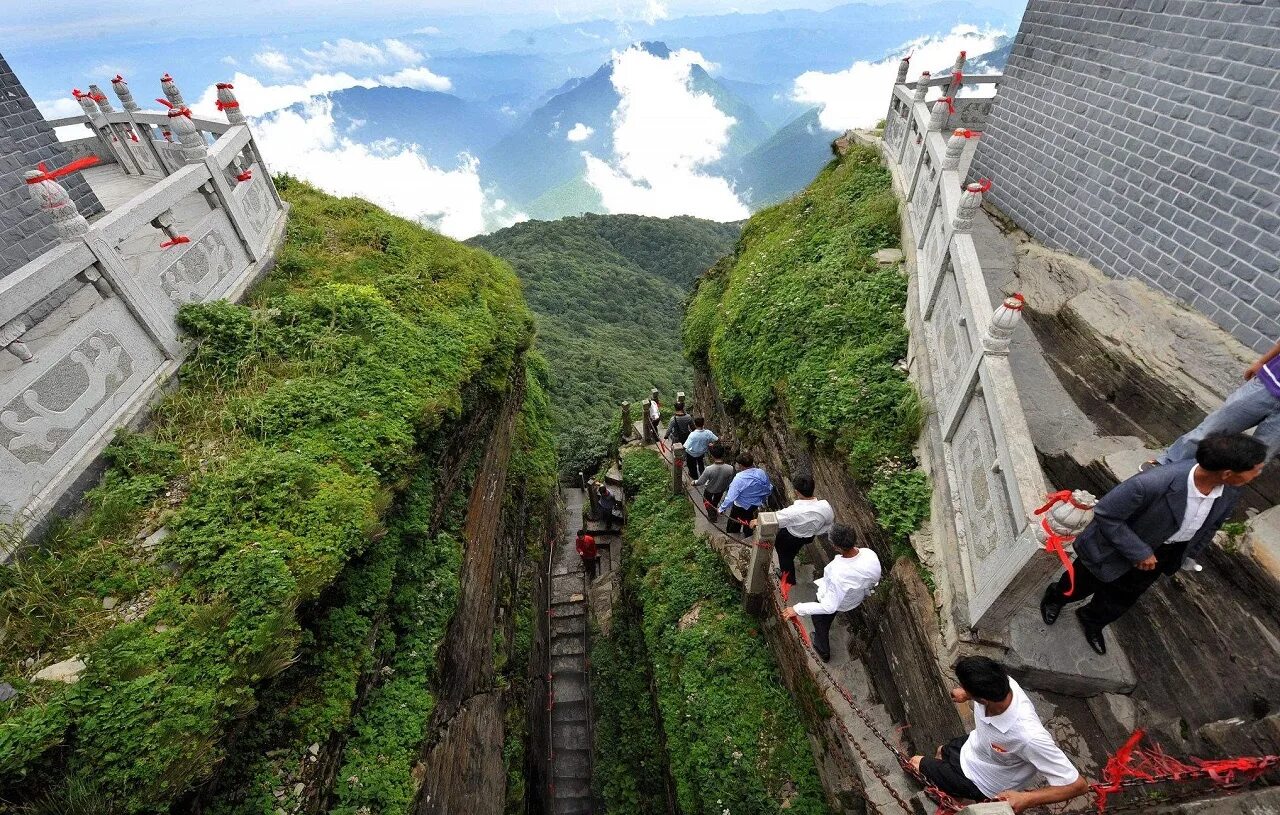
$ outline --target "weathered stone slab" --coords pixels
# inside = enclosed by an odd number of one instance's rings
[[[36,673],[32,678],[35,681],[61,682],[69,684],[73,684],[79,681],[81,675],[87,668],[86,663],[78,657],[74,657],[49,666]]]
[[[1113,633],[1108,632],[1108,654],[1100,657],[1091,650],[1085,639],[1071,607],[1066,608],[1054,626],[1046,626],[1040,617],[1038,608],[1032,607],[1014,616],[1009,629],[1009,668],[1029,687],[1075,696],[1090,696],[1100,693],[1128,693],[1138,684],[1134,671]]]

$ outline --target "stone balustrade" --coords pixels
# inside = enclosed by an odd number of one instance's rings
[[[915,266],[908,314],[913,334],[913,375],[932,414],[926,435],[930,474],[939,497],[934,501],[934,538],[955,548],[943,558],[959,565],[960,574],[948,575],[957,629],[973,631],[982,640],[1001,641],[1014,614],[1029,607],[1061,565],[1056,551],[1089,521],[1092,496],[1078,494],[1072,512],[1041,508],[1047,489],[1008,357],[1010,341],[1021,320],[1022,297],[1010,296],[993,313],[988,286],[971,233],[973,219],[991,182],[964,183],[971,157],[994,101],[992,97],[966,97],[953,92],[955,84],[999,86],[1000,76],[962,76],[963,58],[948,75],[906,82],[906,63],[899,68],[884,132],[883,151],[892,170],[914,241]],[[932,88],[943,88],[943,98],[928,100]]]
[[[142,112],[121,76],[111,82],[124,110],[115,111],[97,85],[78,95],[84,114],[48,122],[55,127],[83,124],[92,134],[71,144],[74,155],[95,157],[113,173],[139,178],[141,191],[90,223],[78,214],[52,172],[28,171],[29,190],[57,227],[61,243],[0,280],[0,522],[13,524],[28,538],[39,532],[50,518],[70,505],[96,476],[95,462],[117,429],[140,420],[189,351],[174,320],[180,306],[189,302],[240,298],[271,264],[282,238],[287,212],[239,109],[220,106],[237,125],[192,117],[166,74],[165,96],[180,101],[165,113]],[[12,554],[0,548],[0,562]]]

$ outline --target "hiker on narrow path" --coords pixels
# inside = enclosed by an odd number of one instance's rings
[[[729,519],[726,525],[726,532],[730,534],[745,534],[747,530],[747,522],[755,518],[760,508],[769,498],[772,493],[773,486],[766,472],[762,469],[755,466],[754,459],[749,453],[742,452],[737,459],[737,472],[729,486],[727,492],[718,507],[719,512],[729,512]]]
[[[710,430],[705,428],[705,419],[700,416],[693,418],[694,429],[683,442],[685,451],[687,473],[696,482],[704,467],[706,455],[711,444],[719,440],[717,435]]]
[[[719,513],[718,506],[735,475],[734,467],[724,461],[725,455],[722,444],[716,443],[708,449],[714,463],[704,469],[694,481],[694,487],[702,489],[703,500],[710,522],[715,523],[718,519]]]
[[[823,575],[817,580],[817,602],[798,603],[783,610],[784,619],[793,619],[798,616],[812,616],[814,628],[813,647],[823,662],[829,662],[831,657],[829,636],[832,623],[838,613],[856,609],[872,591],[881,579],[882,569],[878,556],[871,549],[858,547],[856,534],[852,528],[835,524],[829,537],[840,553],[824,567]]]
[[[815,488],[814,478],[802,474],[791,481],[798,497],[792,505],[776,513],[778,529],[774,545],[779,558],[780,580],[795,585],[795,558],[805,545],[812,542],[816,535],[828,533],[832,529],[834,521],[834,513],[829,501],[814,498]]]

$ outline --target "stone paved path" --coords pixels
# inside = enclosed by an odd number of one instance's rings
[[[588,660],[589,646],[585,572],[575,547],[575,534],[581,523],[583,492],[578,489],[563,489],[561,495],[564,514],[564,535],[553,550],[551,568],[550,667],[552,695],[551,722],[552,815],[584,815],[595,811],[591,788],[592,766],[592,733]]]

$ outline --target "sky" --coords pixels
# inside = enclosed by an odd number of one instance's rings
[[[683,214],[734,221],[750,214],[746,201],[718,166],[736,121],[690,84],[689,71],[696,64],[723,81],[741,80],[742,61],[725,67],[669,35],[687,29],[703,49],[724,46],[716,38],[718,24],[681,23],[682,17],[795,9],[825,10],[838,5],[827,0],[738,0],[728,4],[687,0],[527,0],[479,3],[456,0],[222,0],[213,4],[187,4],[176,19],[171,0],[105,4],[47,0],[8,8],[0,27],[0,48],[47,117],[80,114],[68,90],[123,73],[145,108],[157,94],[153,76],[172,71],[195,113],[221,119],[214,107],[213,82],[231,80],[272,170],[292,172],[340,195],[358,195],[460,239],[528,217],[487,182],[478,155],[464,153],[451,162],[430,161],[415,143],[358,139],[336,116],[329,94],[349,88],[389,86],[458,95],[472,103],[498,107],[517,122],[559,84],[609,63],[620,104],[606,123],[559,122],[565,142],[579,146],[583,176],[608,210],[666,217]],[[1021,0],[975,0],[955,6],[975,9],[969,22],[942,28],[904,25],[814,68],[804,62],[802,42],[783,68],[763,70],[796,111],[816,107],[822,127],[833,133],[880,119],[899,58],[911,52],[919,68],[948,65],[959,49],[975,55],[991,50],[1000,36],[1014,34]],[[493,70],[485,59],[509,60],[517,72],[524,65],[512,53],[551,67],[513,92],[519,99],[502,101],[500,81],[468,75],[474,65]],[[627,45],[658,29],[673,51],[666,59]],[[63,138],[84,135],[81,128],[64,128]],[[863,1],[872,20],[880,3]],[[49,25],[57,19],[73,19],[76,25]],[[905,0],[899,7],[911,10],[919,0]]]

